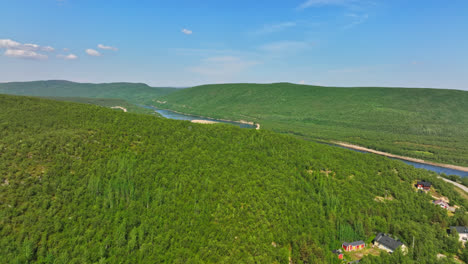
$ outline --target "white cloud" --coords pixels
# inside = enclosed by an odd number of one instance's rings
[[[63,55],[59,54],[61,55],[57,55],[57,57],[65,60],[74,60],[78,58],[76,55],[72,54],[67,55]]]
[[[17,42],[10,39],[0,39],[0,48],[3,49],[11,49],[18,48],[22,45],[21,44]]]
[[[245,60],[238,57],[232,56],[219,56],[217,57],[213,57],[207,58],[202,60],[200,65],[193,67],[189,68],[190,71],[203,75],[212,76],[228,76],[236,74],[245,70],[259,63],[260,62],[255,61]]]
[[[288,28],[294,27],[296,26],[296,22],[284,22],[282,23],[281,23],[265,25],[259,30],[254,33],[259,34],[267,34],[282,31],[287,29]]]
[[[306,83],[304,82],[306,81],[302,80],[297,83],[303,85]]]
[[[184,30],[183,28],[181,32],[187,35],[191,35],[193,33],[192,30],[186,29],[184,27]]]
[[[22,44],[18,42],[14,41],[10,39],[0,39],[0,49],[13,49],[17,50],[34,51],[39,51],[52,52],[56,49],[50,46],[46,46],[42,47],[40,45],[27,43],[28,44]]]
[[[48,56],[43,54],[37,53],[34,51],[29,50],[13,49],[7,49],[4,54],[5,56],[15,58],[30,59],[43,60],[48,58]]]
[[[117,51],[118,49],[118,48],[110,46],[106,46],[102,44],[99,44],[98,47],[99,49],[108,50]]]
[[[102,55],[97,51],[93,49],[86,49],[86,51],[85,51],[88,55],[93,56],[97,56],[95,57],[100,56]]]
[[[43,51],[50,52],[56,51],[55,50],[53,47],[49,46],[44,46],[46,47],[41,47],[42,52]]]

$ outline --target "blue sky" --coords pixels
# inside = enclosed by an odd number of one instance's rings
[[[281,1],[247,0],[152,1],[148,0],[129,1],[77,0],[0,0],[0,82],[57,79],[63,79],[82,82],[143,82],[155,86],[190,86],[209,83],[242,82],[255,82],[259,83],[286,82],[340,86],[390,86],[468,89],[468,0],[285,0]]]

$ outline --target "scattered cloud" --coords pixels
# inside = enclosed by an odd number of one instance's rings
[[[59,54],[61,55],[57,55],[57,58],[60,58],[66,60],[76,60],[78,57],[77,56],[73,54],[65,55]]]
[[[56,50],[53,47],[49,46],[45,46],[43,47],[39,45],[35,44],[24,44],[14,41],[10,39],[0,39],[0,49],[11,49],[20,50],[35,51],[39,51],[52,52]]]
[[[181,32],[187,35],[191,35],[193,33],[192,30],[186,29],[185,28],[181,30]]]
[[[37,53],[34,51],[29,50],[13,49],[7,49],[4,54],[5,56],[14,58],[31,59],[39,60],[43,60],[48,58],[48,56],[43,54]]]
[[[102,56],[100,55],[102,54],[97,51],[93,49],[86,49],[86,51],[85,51],[88,55],[97,57],[98,56]]]
[[[110,46],[106,46],[102,44],[99,44],[98,47],[99,49],[108,50],[117,51],[118,49],[118,48]]]
[[[306,83],[304,82],[306,81],[302,80],[297,83],[303,85]]]
[[[9,39],[0,39],[0,49],[6,49],[4,55],[10,57],[16,58],[31,59],[40,59],[40,60],[49,58],[48,56],[37,52],[39,51],[48,52],[52,52],[56,49],[50,46],[46,46],[42,47],[41,45],[26,43],[28,44],[23,44],[19,42]]]
[[[295,27],[297,25],[296,22],[290,22],[284,22],[275,24],[271,24],[265,25],[260,29],[254,32],[257,34],[268,34],[278,32],[285,30],[289,28]]]
[[[0,48],[5,49],[11,49],[18,48],[22,45],[21,44],[17,42],[10,39],[0,39]]]
[[[42,47],[41,50],[47,52],[54,52],[55,50],[53,47],[49,46],[44,46],[46,47]]]
[[[203,75],[214,76],[227,76],[236,74],[245,70],[259,63],[258,61],[245,60],[239,57],[231,56],[220,56],[216,57],[212,57],[208,58],[202,60],[200,65],[193,67],[189,68],[189,71]]]

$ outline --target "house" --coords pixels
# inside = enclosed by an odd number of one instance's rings
[[[342,244],[342,248],[346,251],[352,251],[359,250],[365,248],[365,242],[363,241],[354,241],[356,242],[349,243],[345,242]]]
[[[397,248],[401,247],[402,251],[406,252],[406,246],[401,242],[392,238],[388,235],[383,233],[379,233],[373,241],[374,246],[376,246],[380,249],[384,250],[390,253],[393,253]]]
[[[451,226],[449,230],[449,234],[450,232],[451,234],[452,230],[456,230],[459,235],[459,241],[462,241],[464,244],[468,239],[468,227],[462,226]]]
[[[417,189],[422,190],[429,191],[430,189],[432,184],[429,182],[422,181],[418,181],[416,185]]]
[[[341,249],[337,250],[333,250],[332,252],[339,257],[338,258],[338,259],[343,260],[344,256],[341,250]]]
[[[449,204],[442,200],[436,200],[432,202],[435,203],[433,204],[440,206],[442,208],[447,209],[449,208]]]

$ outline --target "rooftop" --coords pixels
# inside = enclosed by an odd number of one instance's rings
[[[352,242],[350,243],[344,242],[343,245],[347,247],[347,246],[351,245],[352,246],[356,246],[360,245],[365,244],[365,242],[361,240],[359,241]]]
[[[468,227],[462,226],[450,226],[450,230],[454,229],[457,230],[458,233],[460,234],[464,234],[468,233]]]
[[[432,184],[429,182],[422,181],[418,181],[417,184],[417,185],[421,185],[425,187],[430,187]]]
[[[392,238],[386,234],[383,233],[379,233],[374,240],[374,242],[377,242],[388,248],[392,250],[396,250],[396,249],[404,244],[401,242]]]

